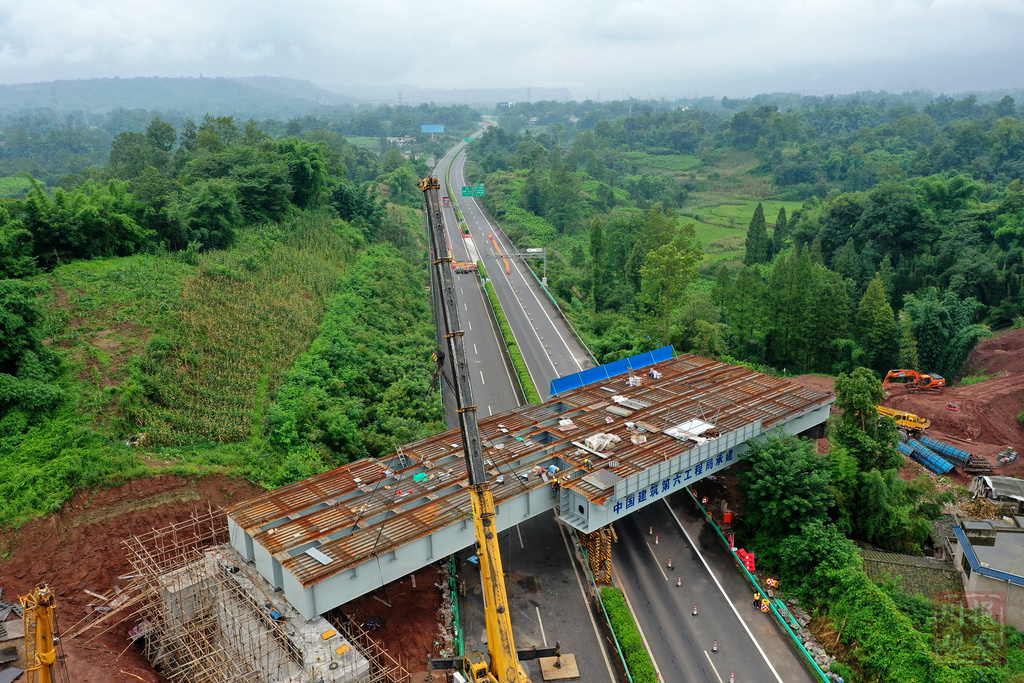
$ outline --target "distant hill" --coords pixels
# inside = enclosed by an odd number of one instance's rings
[[[563,88],[425,89],[402,85],[340,86],[327,90],[309,81],[278,77],[259,76],[238,78],[168,77],[90,79],[7,85],[0,85],[0,116],[10,116],[33,110],[53,111],[56,107],[62,115],[77,113],[104,113],[118,109],[155,111],[198,118],[206,114],[236,116],[242,118],[275,118],[280,120],[315,114],[320,107],[341,106],[362,103],[380,103],[416,105],[423,102],[479,104],[489,107],[500,101],[551,100],[566,101],[571,98],[570,90]]]
[[[318,105],[316,93],[327,93],[311,83],[295,80],[264,77],[245,79],[175,77],[122,78],[80,80],[10,85],[0,85],[0,115],[11,115],[27,110],[54,109],[55,103],[63,115],[75,112],[102,113],[121,108],[179,113],[198,118],[205,114],[279,119],[312,114]],[[332,94],[330,104],[339,104],[344,99]]]
[[[327,85],[331,90],[358,99],[381,103],[398,104],[400,98],[403,105],[415,105],[425,102],[431,102],[442,105],[453,104],[486,105],[489,109],[499,102],[550,101],[566,102],[572,99],[572,92],[567,88],[520,87],[516,88],[482,88],[460,89],[424,88],[401,84],[385,85]]]

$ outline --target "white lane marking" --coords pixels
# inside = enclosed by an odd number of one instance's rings
[[[474,353],[479,356],[479,352],[478,352],[476,343],[473,343]]]
[[[758,642],[726,593],[723,587],[685,528],[676,514],[669,504],[667,500],[663,500],[664,504],[686,537],[691,546],[701,560],[704,565],[706,570],[717,586],[738,620],[741,624],[774,676],[778,683],[784,683],[781,679]]]
[[[555,333],[562,342],[573,361],[577,366],[580,371],[582,371],[582,366],[573,353],[567,342],[548,313],[546,308],[540,300],[536,292],[523,274],[516,259],[510,259],[511,266],[515,269],[522,280],[525,286],[530,292],[536,302],[538,307],[547,319]],[[506,278],[514,290],[514,286],[507,274]],[[550,356],[548,358],[552,364],[552,368],[557,371]],[[496,239],[500,242],[500,238],[496,235]],[[526,312],[525,306],[523,306],[524,312]],[[538,331],[538,338],[540,336]]]
[[[472,331],[472,327],[471,320],[468,320],[467,318],[467,322],[469,330]]]
[[[723,683],[723,679],[721,677],[712,661],[709,653],[705,649],[704,652],[719,682],[719,683]]]
[[[493,414],[492,408],[489,404],[488,408],[489,416],[492,416]]]
[[[529,289],[542,313],[544,314],[555,333],[562,342],[573,361],[581,372],[583,368],[579,361],[560,332],[548,313],[545,306],[541,302],[536,292],[524,276],[515,259],[509,259],[511,266],[515,268],[524,285]],[[481,211],[480,216],[489,231],[493,233],[496,239],[500,242],[500,236],[497,229],[492,230],[490,221],[485,217]],[[558,374],[558,370],[554,364],[553,360],[549,354],[548,360],[556,374]],[[514,293],[515,288],[507,273],[505,276]],[[539,340],[543,343],[538,332],[535,331]],[[477,206],[475,198],[471,205]],[[523,307],[524,313],[526,312],[525,307]]]
[[[464,310],[468,312],[468,308],[465,302],[464,303]]]
[[[505,369],[508,382],[514,393],[516,384],[512,377],[508,361],[505,353],[498,352],[502,359],[502,364]],[[489,324],[496,343],[500,345],[502,338],[499,333],[492,315],[485,315]],[[486,300],[482,286],[477,289],[483,306],[489,306],[489,302]]]
[[[546,638],[546,634],[543,625],[539,609],[539,606],[535,606],[537,614],[537,618],[540,625],[542,636],[543,643],[546,648],[548,644]]]
[[[665,680],[661,674],[660,669],[654,656],[652,650],[639,622],[637,620],[636,626],[641,636],[642,642],[647,650],[657,675],[657,680],[661,681]],[[623,596],[631,613],[636,615],[636,611],[632,606],[626,591],[623,589]],[[622,582],[616,581],[614,585],[621,587],[623,586]],[[613,575],[617,573],[613,564],[612,571]],[[604,648],[600,649],[604,652]],[[607,655],[605,657],[607,663]]]
[[[571,566],[572,566],[583,601],[585,605],[589,606],[589,595],[585,589],[576,565],[574,552],[567,539],[565,531],[562,524],[559,524],[559,531],[565,545]],[[601,646],[600,650],[606,666],[609,676],[608,680],[613,681],[617,680],[616,674],[614,673],[605,648]],[[592,624],[596,641],[600,643],[603,642],[603,637],[599,630],[592,612],[589,608],[586,610]],[[659,680],[664,680],[660,675],[659,671]],[[656,673],[657,671],[657,665],[655,664]]]
[[[645,542],[655,562],[662,574],[667,583],[668,577],[664,570],[661,566],[660,561],[654,551],[653,548],[649,542]]]
[[[486,382],[485,382],[482,370],[480,371],[481,381],[482,384],[486,384]]]

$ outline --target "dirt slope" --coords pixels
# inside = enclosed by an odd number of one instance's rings
[[[950,386],[938,392],[910,392],[904,386],[891,385],[884,406],[908,411],[928,418],[933,422],[928,435],[975,454],[986,457],[996,465],[996,454],[1008,445],[1024,453],[1024,429],[1016,417],[1024,408],[1024,329],[1005,332],[980,343],[970,357],[967,374],[984,373],[995,376],[991,379],[967,386]],[[791,378],[796,383],[823,391],[834,391],[834,379],[815,375],[805,375]],[[1024,456],[1012,465],[995,469],[995,474],[1024,478]],[[947,409],[948,402],[960,408],[955,411]],[[964,483],[969,479],[961,476],[960,480]]]
[[[206,511],[208,505],[225,506],[256,494],[261,490],[244,480],[225,477],[210,477],[192,480],[166,475],[150,479],[138,480],[119,488],[80,493],[67,503],[61,512],[32,522],[16,532],[6,530],[0,534],[0,544],[5,560],[0,561],[0,584],[7,602],[17,602],[18,596],[25,595],[39,582],[47,582],[58,596],[58,624],[61,632],[70,633],[81,620],[89,615],[88,604],[98,601],[84,592],[85,588],[102,594],[122,582],[117,579],[131,570],[121,544],[128,537],[185,520],[196,510]],[[105,683],[137,681],[152,683],[164,681],[128,643],[125,634],[132,624],[126,623],[89,643],[88,636],[65,642],[64,652],[75,683]]]

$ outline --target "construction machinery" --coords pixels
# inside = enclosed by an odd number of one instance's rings
[[[529,677],[519,660],[560,655],[560,648],[535,648],[517,652],[514,644],[510,613],[497,535],[494,498],[487,477],[463,336],[459,321],[453,274],[451,253],[446,242],[438,178],[430,175],[418,184],[425,195],[433,269],[437,282],[444,325],[444,335],[452,371],[451,376],[469,481],[483,591],[489,663],[479,651],[460,658],[430,659],[431,668],[461,668],[471,682],[505,683],[529,683]],[[444,354],[435,354],[439,364],[444,362]]]
[[[25,671],[28,683],[53,683],[67,680],[64,670],[58,667],[58,648],[60,641],[56,634],[56,596],[45,583],[41,583],[28,595],[20,598],[23,610],[26,667]]]
[[[895,383],[906,384],[910,390],[939,390],[946,386],[946,381],[942,376],[935,374],[923,374],[911,369],[895,369],[889,371],[883,381],[883,389],[888,390],[889,385],[895,380],[900,380]]]
[[[881,415],[891,417],[897,424],[901,428],[914,432],[919,432],[929,428],[932,425],[929,419],[909,412],[892,409],[881,406],[876,406],[876,411]]]

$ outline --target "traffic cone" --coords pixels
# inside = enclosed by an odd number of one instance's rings
[[[655,544],[659,544],[659,540],[660,534],[655,536]]]
[[[730,683],[735,683],[735,673],[733,672],[731,672],[730,679]]]
[[[698,612],[697,605],[695,604],[692,612],[692,616],[698,616]],[[680,586],[681,584],[681,576],[680,578]]]
[[[712,653],[716,653],[718,652],[717,641],[718,640],[714,640],[712,651]]]
[[[653,526],[649,527],[649,535],[652,535],[653,533]]]
[[[673,568],[672,558],[669,558],[668,563],[668,568],[671,569]]]

